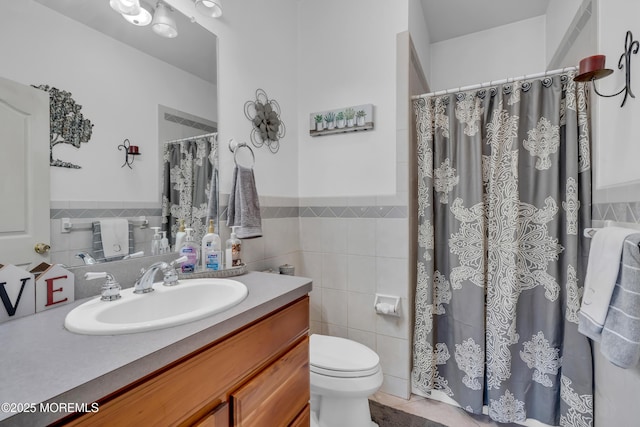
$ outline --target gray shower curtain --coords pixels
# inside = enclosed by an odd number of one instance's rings
[[[471,413],[480,414],[486,405],[491,419],[500,422],[522,422],[529,417],[550,425],[591,427],[593,415],[591,348],[587,338],[577,332],[577,319],[588,252],[581,230],[590,225],[591,196],[590,139],[587,86],[573,81],[574,71],[529,81],[520,81],[480,90],[416,99],[413,104],[417,122],[418,162],[418,253],[412,385],[424,393],[443,393]]]
[[[185,223],[185,227],[189,227],[194,229],[193,235],[196,242],[200,242],[207,229],[207,218],[217,219],[217,209],[217,138],[213,136],[208,136],[165,143],[163,159],[162,229],[167,232],[170,243],[174,244],[181,218]],[[210,200],[216,201],[210,205]]]

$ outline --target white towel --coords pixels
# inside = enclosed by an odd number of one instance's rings
[[[618,227],[606,227],[599,230],[593,237],[590,249],[585,282],[583,298],[579,314],[579,332],[596,341],[600,341],[602,331],[620,267],[622,249],[625,239],[630,235],[638,232],[638,230],[629,229]]]
[[[107,259],[124,256],[129,254],[129,224],[127,219],[121,218],[114,219],[108,219],[100,220],[101,237],[104,254],[104,257]]]

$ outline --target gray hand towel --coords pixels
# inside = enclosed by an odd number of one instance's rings
[[[236,165],[233,172],[232,187],[230,195],[227,213],[227,227],[236,226],[240,227],[236,231],[237,237],[241,239],[254,238],[262,236],[260,207],[258,195],[255,184],[253,169]]]
[[[614,364],[623,368],[635,367],[640,359],[640,251],[638,245],[640,241],[640,234],[635,234],[630,236],[625,240],[622,255],[622,263],[604,324],[601,336],[601,353]]]

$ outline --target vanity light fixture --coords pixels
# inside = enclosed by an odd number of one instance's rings
[[[139,0],[110,0],[110,5],[112,9],[119,13],[123,15],[127,15],[134,16],[140,13],[141,6]]]
[[[195,7],[198,12],[205,16],[209,17],[218,18],[222,16],[221,0],[195,0]]]
[[[139,146],[131,145],[129,139],[125,139],[122,144],[118,145],[118,149],[119,151],[124,149],[125,153],[125,163],[121,167],[127,166],[132,169],[131,165],[133,162],[136,156],[141,154],[139,150]]]
[[[595,85],[595,80],[605,77],[613,73],[613,70],[605,68],[605,63],[606,57],[603,55],[596,55],[585,58],[580,61],[578,73],[573,80],[580,82],[586,82],[591,81],[596,94],[602,97],[614,97],[624,93],[624,97],[620,107],[624,106],[628,96],[635,97],[631,89],[631,54],[637,54],[640,47],[638,40],[634,40],[631,31],[627,31],[625,41],[625,51],[620,57],[618,63],[618,69],[625,69],[625,86],[619,91],[614,94],[608,95],[603,94],[598,91]]]
[[[170,7],[161,2],[158,2],[152,21],[152,28],[155,33],[163,37],[170,38],[174,38],[178,35],[177,26],[175,21],[171,14],[173,11]]]
[[[147,2],[141,1],[139,13],[135,15],[129,15],[123,14],[124,19],[133,24],[139,26],[147,26],[152,22],[154,10]]]

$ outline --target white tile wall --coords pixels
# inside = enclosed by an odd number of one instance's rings
[[[351,329],[362,331],[372,332],[376,332],[376,312],[373,310],[375,298],[373,294],[368,294],[349,292],[348,295],[348,319],[347,326]]]
[[[376,226],[376,220],[366,218],[364,219],[348,221],[347,226],[347,250],[349,254],[371,256],[375,256]]]
[[[410,322],[409,298],[408,223],[408,218],[310,218],[302,217],[300,221],[301,274],[314,280],[314,290],[311,295],[311,329],[325,334],[353,339],[373,349],[380,355],[384,378],[383,391],[406,398],[409,392],[410,360]],[[382,316],[374,312],[375,293],[401,296],[401,317]],[[348,202],[365,213],[375,198],[352,198]],[[324,204],[314,200],[316,206]]]
[[[335,290],[324,288],[322,290],[322,301],[321,318],[322,322],[345,327],[347,326],[348,316],[347,308],[348,306],[348,295],[346,291]]]
[[[348,262],[347,258],[344,254],[328,253],[322,253],[322,287],[327,288],[341,290],[348,290],[348,276],[347,278],[348,270]]]
[[[348,282],[347,289],[352,292],[357,292],[370,294],[374,294],[376,289],[376,258],[370,256],[348,255]]]
[[[376,350],[380,358],[384,373],[402,379],[409,379],[409,372],[405,369],[409,358],[409,355],[405,340],[384,335],[378,333]]]

